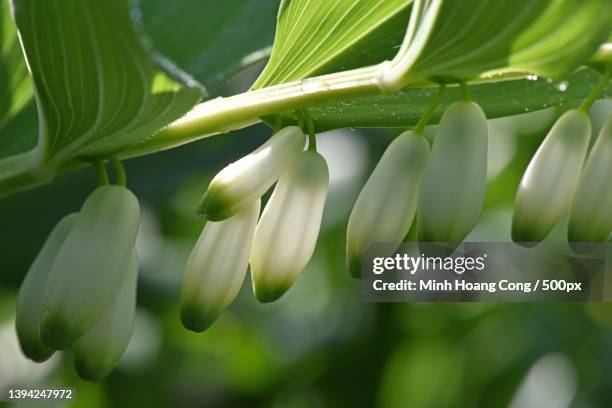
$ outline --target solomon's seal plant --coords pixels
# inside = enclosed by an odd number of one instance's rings
[[[399,245],[409,232],[415,216],[422,178],[429,155],[429,144],[422,134],[427,121],[441,100],[445,89],[442,85],[437,96],[415,129],[404,132],[394,139],[383,155],[364,186],[355,203],[348,222],[347,235],[347,266],[353,277],[359,277],[361,273],[361,258],[366,249],[375,242],[387,242]],[[385,222],[381,220],[394,220],[394,222]]]
[[[74,362],[76,370],[80,377],[89,380],[99,380],[106,376],[115,366],[126,349],[131,337],[136,305],[136,292],[138,272],[138,259],[134,249],[123,273],[126,275],[112,303],[95,325],[76,341],[74,345]]]
[[[264,122],[276,131],[259,149],[223,169],[213,179],[193,212],[207,221],[186,265],[181,297],[181,319],[188,330],[203,331],[233,302],[250,268],[255,295],[262,303],[277,300],[291,287],[314,254],[329,187],[327,162],[316,150],[314,134],[337,128],[382,127],[400,128],[360,192],[348,222],[346,250],[348,269],[357,277],[362,255],[372,243],[383,241],[397,245],[413,230],[423,249],[436,242],[449,252],[465,239],[479,220],[486,192],[488,131],[487,120],[552,107],[564,111],[532,157],[516,194],[512,230],[513,240],[529,245],[544,240],[563,216],[569,212],[568,240],[578,242],[607,241],[612,225],[610,189],[611,127],[609,119],[589,152],[591,123],[586,113],[596,98],[610,98],[612,8],[607,0],[568,0],[519,2],[512,0],[283,0],[279,9],[274,43],[270,52],[255,52],[268,57],[266,66],[248,91],[232,96],[201,99],[215,93],[213,78],[224,77],[248,59],[228,48],[219,59],[228,63],[226,71],[201,74],[179,70],[194,64],[160,58],[158,41],[142,41],[149,33],[151,17],[130,8],[128,0],[3,0],[0,9],[0,65],[11,69],[10,75],[0,75],[0,172],[0,196],[46,183],[67,172],[94,164],[99,182],[78,213],[59,221],[26,274],[18,297],[16,327],[24,355],[41,362],[60,349],[74,349],[77,372],[86,379],[100,379],[114,367],[129,341],[135,306],[137,260],[134,248],[140,211],[137,199],[127,188],[121,160],[149,154]],[[39,130],[35,139],[19,132],[16,123],[35,123],[37,114]],[[105,163],[113,165],[118,183],[109,184]],[[437,125],[430,144],[424,137],[426,125]]]
[[[44,343],[56,349],[66,348],[90,329],[106,312],[114,301],[127,276],[126,270],[130,267],[138,227],[139,211],[138,201],[132,193],[123,186],[107,185],[98,188],[88,197],[50,267],[41,316],[41,336]]]
[[[309,261],[314,251],[318,236],[328,189],[329,178],[327,165],[323,157],[315,151],[308,150],[299,154],[295,161],[280,178],[255,230],[254,241],[250,258],[251,271],[255,295],[262,303],[276,300],[286,292]]]
[[[46,360],[56,351],[43,343],[40,336],[40,326],[44,297],[47,286],[50,268],[49,267],[53,262],[57,253],[64,242],[76,218],[76,214],[70,214],[61,219],[51,233],[28,271],[20,289],[17,301],[16,320],[16,330],[22,351],[27,357],[39,363]]]
[[[276,133],[264,144],[253,152],[228,166],[216,175],[210,184],[205,194],[198,212],[208,219],[214,221],[220,221],[233,215],[241,208],[251,203],[263,195],[277,180],[282,172],[293,159],[305,147],[305,136],[299,127],[291,126],[283,129]]]
[[[417,202],[422,175],[429,152],[429,146],[424,137],[410,130],[403,133],[393,140],[381,158],[358,197],[349,219],[347,231],[347,262],[350,273],[355,277],[359,277],[361,273],[361,259],[364,252],[372,243],[381,242],[401,243],[408,233],[412,224],[416,212]],[[385,219],[397,221],[384,223]]]
[[[440,122],[423,179],[418,208],[418,238],[422,242],[459,244],[477,223],[483,204],[486,181],[487,161],[487,124],[485,114],[477,104],[468,100],[454,103],[444,114]]]
[[[100,186],[88,197],[78,214],[72,214],[62,219],[52,231],[25,278],[18,297],[16,316],[16,328],[21,348],[26,356],[38,362],[48,359],[55,351],[73,347],[75,352],[75,364],[80,377],[87,379],[100,379],[110,372],[123,353],[130,338],[135,305],[138,262],[134,246],[139,222],[139,205],[137,199],[125,186],[126,182],[124,169],[118,161],[112,160],[120,185],[109,185],[104,163],[97,161],[96,166]]]
[[[533,246],[546,238],[574,202],[571,209],[568,236],[570,243],[600,242],[606,240],[610,232],[608,213],[605,209],[607,197],[605,181],[601,178],[609,179],[610,174],[607,167],[601,164],[607,160],[606,138],[607,126],[602,128],[600,137],[593,147],[583,174],[583,166],[588,150],[591,137],[591,122],[588,111],[597,96],[609,82],[612,67],[606,66],[599,82],[585,99],[579,109],[570,109],[558,119],[538,149],[524,174],[517,192],[512,227],[512,237],[514,241],[526,246]],[[597,167],[600,171],[595,173]]]
[[[568,242],[600,243],[607,240],[612,227],[612,115],[610,115],[601,130],[585,164],[571,207],[568,230]]]
[[[205,226],[187,262],[180,301],[181,320],[186,328],[198,332],[202,331],[209,327],[216,319],[233,301],[237,295],[244,281],[247,271],[253,237],[260,211],[260,199],[257,198],[230,218],[220,222],[207,221]]]
[[[542,241],[559,221],[568,208],[579,180],[591,133],[591,125],[589,117],[585,112],[578,110],[569,110],[554,125],[539,148],[529,165],[521,181],[516,197],[512,228],[512,236],[514,240],[528,245]]]

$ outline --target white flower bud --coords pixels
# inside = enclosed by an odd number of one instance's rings
[[[57,349],[66,348],[87,331],[103,316],[113,302],[124,282],[126,265],[130,262],[139,222],[139,208],[137,198],[125,187],[106,185],[95,190],[87,199],[65,241],[58,252],[49,274],[49,279],[45,295],[41,325],[41,339],[47,346]]]
[[[250,259],[251,270],[255,295],[260,302],[268,302],[276,300],[286,292],[309,261],[314,251],[318,236],[328,188],[329,177],[327,165],[323,157],[316,152],[306,151],[300,154],[292,165],[280,178],[256,228],[253,246]]]
[[[300,128],[293,126],[284,128],[276,133],[264,144],[248,155],[226,167],[217,174],[210,184],[203,198],[199,211],[207,220],[220,221],[230,217],[243,207],[257,200],[272,186],[287,167],[303,149],[305,144],[305,136]]]
[[[488,131],[486,117],[481,108],[475,102],[461,101],[449,107],[441,119],[423,179],[419,201],[418,216],[419,242],[428,243],[436,242],[457,244],[463,241],[479,220],[483,205],[486,184]]]
[[[123,272],[126,276],[122,286],[119,290],[116,298],[104,315],[94,326],[75,342],[74,349],[74,360],[76,371],[81,378],[97,382],[110,373],[123,354],[130,340],[132,332],[136,306],[136,295],[138,272],[138,258],[134,249],[130,260]]]
[[[512,239],[516,242],[528,246],[542,241],[559,221],[568,208],[577,186],[587,151],[591,132],[591,123],[587,114],[578,110],[569,110],[560,117],[549,132],[529,164],[523,177],[516,195],[512,228]]]
[[[62,219],[53,229],[30,268],[20,288],[17,300],[16,311],[16,331],[21,348],[25,356],[34,361],[41,362],[46,361],[55,351],[43,344],[40,335],[40,327],[44,296],[50,269],[59,250],[66,238],[78,214],[70,214]]]
[[[349,219],[347,231],[347,261],[351,274],[355,277],[359,277],[361,273],[361,257],[371,244],[379,242],[400,244],[410,229],[416,211],[422,175],[424,171],[429,153],[429,145],[423,137],[411,131],[407,131],[398,136],[388,147],[369,178],[358,197]]]
[[[568,242],[602,242],[607,241],[609,234],[612,229],[612,114],[607,120],[602,128],[586,162],[581,178],[576,191],[570,213],[568,232]]]
[[[230,218],[219,222],[207,222],[187,262],[181,296],[181,319],[185,327],[192,331],[201,332],[208,328],[227,307],[231,304],[238,294],[244,280],[247,270],[254,232],[260,212],[260,198],[249,204]]]

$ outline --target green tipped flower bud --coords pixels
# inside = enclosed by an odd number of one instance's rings
[[[73,226],[58,253],[49,273],[49,279],[45,295],[41,325],[41,339],[47,346],[57,349],[66,348],[87,331],[102,317],[113,303],[126,276],[125,270],[131,258],[139,222],[139,208],[137,198],[125,187],[106,185],[95,190],[85,202]]]
[[[488,128],[485,114],[477,104],[469,101],[461,101],[450,106],[441,119],[423,179],[418,209],[419,241],[426,243],[438,242],[456,244],[462,242],[479,220],[483,205],[486,184],[487,162]]]
[[[74,346],[74,360],[76,371],[81,378],[92,381],[98,381],[110,373],[124,353],[131,337],[136,306],[136,295],[138,272],[138,260],[135,250],[132,250],[132,254],[128,263],[122,272],[126,277],[113,303],[103,316],[93,327],[77,340]]]
[[[262,302],[271,302],[281,297],[293,283],[313,254],[319,231],[328,188],[329,177],[327,165],[323,157],[315,152],[307,151],[301,153],[293,164],[280,178],[256,228],[250,260],[254,291],[258,300]]]
[[[181,296],[181,319],[183,324],[187,329],[197,332],[201,332],[208,328],[217,318],[233,301],[237,295],[243,283],[247,270],[254,232],[260,212],[260,198],[256,200],[228,219],[220,222],[207,222],[187,262]]]
[[[603,126],[588,158],[575,194],[570,213],[568,236],[569,242],[602,242],[607,241],[609,234],[612,229],[612,114]]]
[[[261,197],[278,179],[288,166],[303,149],[305,144],[305,136],[301,129],[292,125],[282,129],[256,150],[236,162],[232,163],[219,172],[211,182],[203,198],[199,211],[207,220],[220,221],[229,218],[243,207],[248,205]]]
[[[60,248],[67,236],[78,214],[70,214],[62,219],[55,227],[45,242],[42,248],[30,268],[19,291],[16,309],[16,332],[22,350],[25,356],[34,361],[39,362],[46,361],[55,351],[43,344],[40,335],[40,327],[44,296],[49,274],[50,268]]]
[[[529,164],[517,191],[514,210],[512,229],[512,240],[530,247],[530,243],[537,243],[543,240],[559,221],[568,208],[578,183],[588,147],[591,131],[591,123],[587,114],[578,110],[569,110],[560,117],[547,135]]]
[[[359,277],[361,273],[361,257],[371,244],[377,242],[394,243],[399,245],[408,233],[413,222],[414,216],[416,211],[422,175],[424,171],[429,153],[429,145],[423,137],[408,130],[396,138],[388,147],[360,193],[349,219],[347,233],[347,261],[351,274],[355,277]]]

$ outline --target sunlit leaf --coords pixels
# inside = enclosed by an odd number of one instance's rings
[[[411,0],[335,0],[283,0],[280,7],[274,44],[270,61],[253,87],[258,88],[315,75],[371,65],[391,58],[395,55],[403,37],[408,23]]]
[[[11,137],[10,132],[7,128],[11,127],[11,121],[24,110],[32,98],[32,87],[20,47],[16,29],[10,14],[10,4],[8,0],[0,0],[0,159],[29,150],[35,146],[36,141],[34,133],[29,133],[29,137]]]
[[[0,180],[7,180],[25,171],[34,157],[33,150],[36,145],[36,114],[32,98],[33,93],[32,86],[21,50],[16,28],[10,14],[10,4],[8,0],[0,0]]]
[[[440,0],[415,4],[415,10],[419,4],[425,7],[415,35],[407,38],[396,58],[393,67],[385,78],[391,85],[402,85],[419,78],[426,77],[466,80],[491,71],[520,71],[558,79],[571,72],[586,62],[606,39],[612,28],[612,9],[608,0],[555,0],[551,1],[479,0],[466,0],[458,1]]]
[[[95,157],[103,157],[114,154],[129,146],[150,138],[157,130],[181,116],[200,99],[199,89],[186,87],[173,79],[150,58],[134,32],[129,17],[129,11],[125,0],[90,1],[68,0],[51,0],[42,2],[34,0],[13,0],[16,23],[25,55],[35,87],[38,107],[38,142],[35,150],[22,157],[11,157],[6,174],[1,173],[0,192],[13,188],[22,177],[44,180],[51,178],[57,169],[68,163]]]
[[[0,129],[26,105],[32,96],[32,88],[31,83],[28,77],[27,69],[23,59],[15,26],[11,18],[8,0],[0,0]],[[3,152],[12,151],[16,148],[10,143],[15,141],[0,140],[0,157],[4,156]],[[17,151],[21,150],[17,147]]]
[[[139,0],[140,8],[133,11],[137,17],[141,15],[144,33],[149,38],[153,48],[170,59],[206,87],[210,94],[214,94],[218,85],[239,69],[267,56],[274,37],[275,20],[280,0],[227,0],[223,1],[207,0],[194,1],[190,0]]]

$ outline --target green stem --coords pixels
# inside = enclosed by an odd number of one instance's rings
[[[312,118],[309,114],[307,110],[304,110],[303,113],[306,123],[306,126],[308,131],[309,139],[308,150],[311,151],[315,151],[316,153],[316,133],[313,119]]]
[[[188,143],[214,134],[232,131],[258,123],[261,117],[281,112],[304,108],[330,100],[365,95],[375,95],[383,92],[380,86],[379,79],[383,64],[369,67],[341,72],[272,86],[225,98],[216,98],[197,105],[186,116],[163,129],[150,141],[139,149],[130,149],[130,156],[136,156],[154,152]]]
[[[120,160],[154,153],[176,147],[214,135],[240,129],[259,123],[261,117],[290,112],[337,99],[360,99],[354,97],[385,94],[388,84],[381,76],[390,65],[386,62],[375,66],[271,86],[224,98],[211,99],[196,106],[186,116],[162,129],[152,138],[143,143],[131,146],[119,154]],[[544,96],[533,95],[527,103],[534,109],[557,105],[585,97],[580,84],[590,77],[583,72],[570,76],[573,85],[568,92],[558,93],[553,104],[547,94],[546,85],[538,85]],[[394,119],[393,123],[383,116],[384,120],[369,120],[348,124],[344,121],[340,121],[341,125],[332,127],[394,127],[414,126],[414,122],[406,121],[401,123]],[[500,104],[499,108],[491,109],[486,116],[495,117],[512,115],[523,112],[523,107],[509,104]],[[503,79],[521,79],[524,74],[505,74],[498,77],[478,79],[470,82],[470,86],[483,85]],[[404,87],[409,88],[435,88],[431,82],[421,78],[414,78]],[[524,93],[513,90],[514,94],[524,98]],[[404,106],[398,103],[398,110]]]
[[[274,117],[273,134],[275,134],[280,130],[282,129],[282,118],[279,114]]]
[[[597,85],[596,85],[585,99],[579,108],[579,109],[587,114],[592,105],[599,95],[606,87],[610,79],[612,71],[611,67],[607,67],[604,73],[601,77]]]
[[[97,160],[93,162],[93,163],[96,173],[97,185],[98,187],[109,184],[109,180],[108,173],[104,164],[102,160]]]
[[[438,91],[425,111],[417,123],[416,127],[414,129],[414,133],[421,135],[423,132],[425,127],[428,123],[431,117],[435,110],[439,105],[442,101],[445,93],[446,87],[443,83],[438,87]]]
[[[462,93],[462,97],[463,101],[468,102],[472,101],[471,100],[471,97],[468,85],[464,82],[460,82],[460,86]]]
[[[125,169],[122,163],[116,158],[111,158],[110,161],[111,164],[115,173],[116,180],[116,184],[125,187],[127,187],[127,177]]]
[[[302,110],[297,110],[295,113],[297,117],[297,127],[298,127],[304,132],[306,128],[305,123],[306,122],[304,114]]]

